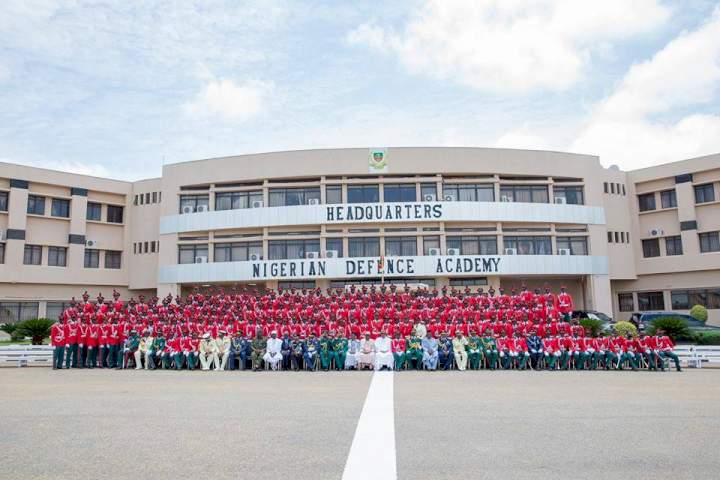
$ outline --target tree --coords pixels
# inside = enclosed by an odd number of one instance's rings
[[[56,323],[52,320],[45,318],[40,318],[36,319],[31,319],[18,323],[15,331],[16,335],[27,337],[31,337],[31,343],[34,345],[42,345],[44,339],[50,336],[52,324]]]

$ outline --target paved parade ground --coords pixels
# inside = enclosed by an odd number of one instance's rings
[[[0,426],[0,479],[167,479],[173,478],[242,479],[380,479],[389,478],[412,479],[492,478],[497,479],[597,479],[601,478],[712,479],[720,469],[720,370],[708,369],[661,373],[636,372],[431,372],[372,373],[208,372],[74,370],[57,372],[44,368],[2,368],[0,372],[2,422]]]

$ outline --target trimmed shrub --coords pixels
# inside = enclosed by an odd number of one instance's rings
[[[668,316],[655,319],[651,323],[647,328],[647,332],[649,335],[653,335],[660,329],[664,330],[667,335],[674,341],[679,340],[689,340],[693,339],[692,333],[683,319],[675,316]]]
[[[708,311],[704,306],[700,305],[694,305],[690,311],[690,315],[694,318],[704,323],[708,320]]]
[[[586,330],[590,330],[593,337],[598,336],[599,332],[601,332],[603,328],[603,323],[600,319],[582,318],[579,323]]]
[[[628,335],[628,333],[635,337],[638,335],[637,328],[632,323],[624,321],[616,322],[613,327],[616,333],[624,337]]]
[[[720,345],[720,332],[714,331],[702,331],[698,332],[694,332],[694,336],[693,341],[699,345]]]
[[[17,329],[17,323],[5,323],[0,326],[0,331],[3,331],[11,336],[11,340],[15,341],[20,340],[24,337],[18,334]]]
[[[31,319],[18,323],[15,332],[24,337],[31,337],[31,343],[34,345],[42,345],[44,339],[50,336],[52,324],[56,323],[52,320],[45,318],[39,318],[37,319]]]

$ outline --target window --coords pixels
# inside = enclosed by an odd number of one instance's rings
[[[424,236],[423,239],[423,255],[430,255],[430,249],[432,248],[440,250],[440,236]]]
[[[39,313],[39,302],[0,302],[0,323],[15,323],[26,320],[37,318]]]
[[[149,251],[149,245],[148,241],[144,241],[146,242],[143,242],[143,253],[148,253]]]
[[[66,265],[67,248],[63,247],[50,246],[48,249],[48,266],[56,266],[65,267]]]
[[[484,286],[488,285],[487,277],[469,277],[465,278],[450,278],[449,281],[451,287],[465,287]]]
[[[607,234],[608,243],[612,243],[613,241],[613,233],[612,231],[608,231]]]
[[[151,241],[150,244],[150,251],[151,253],[155,253],[156,251],[156,241]]]
[[[101,210],[102,212],[101,204],[98,203],[88,202],[87,205],[86,220],[99,221],[101,220]]]
[[[720,309],[720,288],[704,289],[680,290],[671,292],[671,301],[673,310],[688,310],[697,305],[701,305],[709,309]]]
[[[293,289],[298,290],[310,290],[316,288],[316,283],[313,281],[279,281],[278,284],[278,290],[289,290]]]
[[[5,245],[4,243],[0,243],[0,264],[6,263],[4,262],[5,250]]]
[[[417,198],[416,195],[416,184],[384,184],[384,202],[415,202]]]
[[[704,203],[711,202],[715,201],[714,188],[713,184],[705,184],[705,185],[694,186],[695,196],[695,203]]]
[[[612,195],[613,194],[617,193],[615,191],[615,183],[610,183],[611,191]]]
[[[270,260],[291,259],[297,259],[306,258],[306,254],[309,252],[320,252],[319,239],[309,239],[307,240],[274,240],[268,242],[268,255]]]
[[[121,269],[121,251],[117,251],[105,250],[105,258],[104,267],[107,269]]]
[[[675,190],[666,190],[660,192],[661,204],[661,208],[672,208],[677,207],[677,203],[676,192]]]
[[[637,294],[638,298],[638,306],[640,311],[659,310],[664,310],[664,296],[662,291],[658,291],[654,292],[641,292]]]
[[[717,252],[720,251],[720,232],[707,232],[699,234],[700,245],[700,249],[701,253]]]
[[[679,255],[683,255],[683,250],[682,245],[681,236],[677,236],[665,237],[666,247],[666,255],[670,256]]]
[[[59,319],[67,308],[71,306],[70,302],[54,302],[48,301],[46,304],[46,318],[53,319]]]
[[[347,203],[375,203],[379,202],[379,189],[378,185],[349,185],[347,188]]]
[[[33,195],[29,195],[28,198],[27,209],[27,213],[30,214],[40,215],[44,215],[45,211],[45,198],[40,196]]]
[[[651,211],[656,209],[655,196],[654,193],[638,195],[639,211],[642,212],[647,211]]]
[[[490,202],[494,202],[494,186],[491,184],[443,184],[443,199],[446,200],[449,195],[454,199],[451,201],[467,201]]]
[[[327,185],[326,188],[326,204],[342,204],[342,185]]]
[[[320,191],[319,187],[312,187],[310,188],[271,188],[269,192],[269,206],[273,207],[280,206],[284,206],[307,205],[311,199],[320,202]]]
[[[615,243],[620,243],[619,234],[620,233],[616,231],[615,233],[614,231],[614,239]]]
[[[380,257],[380,245],[379,238],[375,237],[357,237],[353,238],[349,238],[349,257]]]
[[[343,242],[342,238],[326,238],[326,250],[332,250],[337,251],[337,256],[340,257],[344,256]]]
[[[621,185],[622,189],[622,195],[625,196],[626,194],[626,188],[624,184]]]
[[[7,211],[8,209],[8,196],[9,198],[8,192],[2,191],[0,191],[0,211]]]
[[[263,253],[262,242],[235,242],[231,243],[216,243],[214,249],[214,262],[226,262],[249,261],[252,255],[257,255],[261,258]]]
[[[207,211],[209,204],[209,195],[180,195],[179,213],[192,213],[200,211]]]
[[[541,203],[548,203],[548,190],[547,186],[536,186],[514,185],[508,185],[504,186],[501,186],[500,191],[501,200],[505,201],[516,202]],[[507,197],[506,201],[503,197]]]
[[[505,248],[515,248],[518,255],[552,255],[551,241],[549,236],[529,236],[525,237],[517,236],[506,236],[504,239]]]
[[[42,246],[36,245],[25,245],[24,250],[24,256],[23,263],[26,265],[40,265],[42,256]]]
[[[123,207],[119,206],[107,205],[107,222],[114,223],[123,223]]]
[[[588,255],[587,238],[588,237],[578,236],[576,237],[556,237],[556,243],[557,249],[559,254],[560,249],[568,249],[571,255]]]
[[[150,204],[150,194],[151,193],[147,192],[145,194],[145,204]]]
[[[632,293],[619,293],[618,296],[619,307],[619,311],[624,312],[630,312],[634,310],[634,301]]]
[[[133,253],[136,254],[138,253],[138,244],[139,243],[135,242],[133,244]]]
[[[152,203],[157,203],[157,192],[152,192]]]
[[[459,249],[461,255],[495,255],[498,253],[497,248],[497,238],[494,236],[448,236],[446,240],[446,249]]]
[[[621,243],[625,243],[625,232],[620,232],[620,241]]]
[[[70,214],[69,207],[70,209],[70,201],[65,199],[59,199],[53,198],[51,205],[51,216],[58,217],[69,218]]]
[[[430,198],[428,196],[434,197],[434,201],[438,199],[437,194],[437,183],[423,183],[420,185],[421,189],[421,198],[423,201],[427,201],[426,198]]]
[[[84,268],[99,268],[99,250],[91,249],[86,249],[84,253]]]
[[[201,257],[207,260],[208,256],[208,248],[207,244],[200,244],[196,245],[178,245],[178,264],[185,264],[200,263],[200,259]]]
[[[554,189],[553,196],[556,198],[563,198],[567,204],[572,204],[583,205],[584,201],[583,188],[580,186],[555,186]]]
[[[248,191],[246,192],[224,192],[215,194],[215,210],[230,210],[252,208],[254,202],[263,202],[263,195],[262,191]]]
[[[390,256],[417,256],[417,239],[413,236],[408,236],[406,237],[385,237],[385,255]]]
[[[609,192],[609,186],[608,182],[604,182],[604,193],[608,194]]]
[[[660,256],[659,239],[655,238],[656,239],[646,239],[642,240],[642,245],[643,255],[645,258],[658,257]]]

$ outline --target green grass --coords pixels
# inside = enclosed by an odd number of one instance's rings
[[[19,345],[29,345],[31,344],[31,340],[22,340],[18,341],[10,340],[0,340],[0,346]],[[47,341],[44,341],[44,344],[48,344]]]

